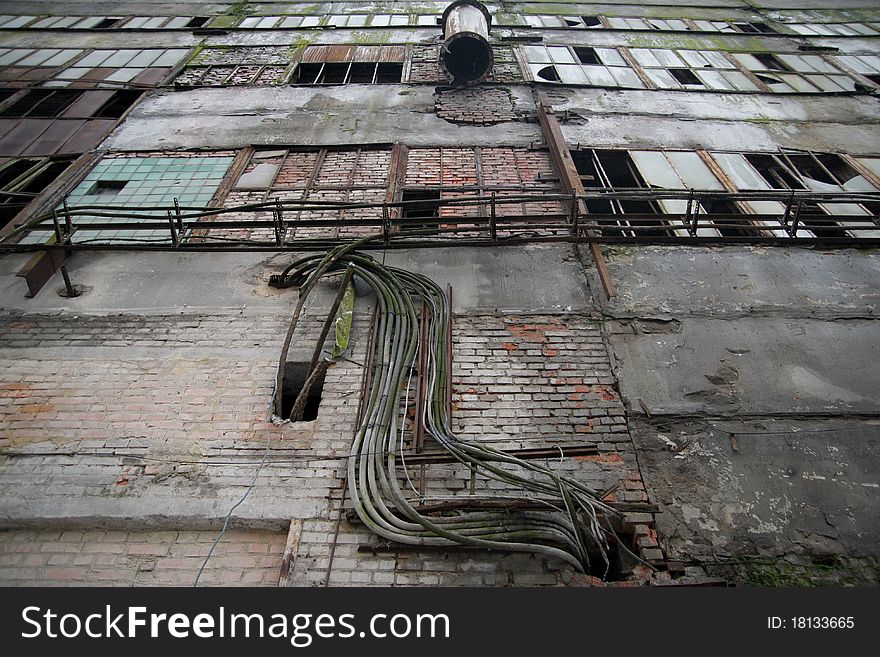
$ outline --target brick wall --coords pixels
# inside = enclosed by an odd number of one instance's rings
[[[541,461],[599,491],[608,491],[604,499],[610,502],[643,502],[647,499],[600,327],[593,320],[579,315],[501,316],[493,314],[468,314],[454,317],[453,429],[464,438],[489,441],[500,449],[594,445],[597,454]],[[389,548],[358,523],[347,503],[340,515],[341,481],[332,493],[332,505],[322,517],[304,520],[299,529],[298,544],[289,580],[294,586],[351,585],[594,585],[602,582],[592,576],[579,575],[563,562],[528,554],[500,554],[466,550],[427,551],[405,548]],[[468,468],[455,464],[409,467],[409,478],[401,475],[400,486],[416,500],[423,485],[425,500],[470,495],[471,474]],[[657,547],[651,514],[628,513],[626,526],[628,546],[637,552]],[[512,488],[480,476],[475,479],[474,492],[512,493]],[[624,580],[632,584],[650,576],[642,566]]]
[[[486,125],[515,120],[516,116],[512,99],[509,92],[505,89],[498,87],[483,87],[463,89],[446,89],[438,91],[435,101],[435,111],[439,117],[454,123]]]
[[[0,530],[0,582],[4,585],[31,586],[99,585],[104,586],[191,586],[218,533],[214,531],[171,531],[47,530]],[[231,586],[278,586],[286,533],[228,530],[215,549],[199,581],[200,585]]]
[[[212,537],[226,512],[247,488],[264,449],[267,428],[264,419],[288,314],[208,316],[58,316],[9,313],[0,315],[0,346],[7,364],[0,376],[0,526],[11,527],[2,540],[14,544],[23,536],[41,546],[36,553],[10,557],[0,572],[0,581],[54,581],[74,576],[48,569],[82,567],[77,576],[88,582],[179,583],[191,575],[194,556],[180,553],[189,536]],[[268,427],[271,442],[267,461],[247,502],[236,511],[234,528],[273,529],[254,542],[271,546],[228,564],[234,581],[249,581],[283,550],[284,532],[291,526],[294,549],[287,581],[294,586],[323,585],[329,573],[329,584],[414,585],[541,585],[597,583],[555,560],[530,555],[465,551],[423,552],[386,547],[349,515],[348,502],[340,515],[346,464],[358,406],[370,307],[363,298],[356,304],[351,353],[328,370],[317,420]],[[454,317],[454,427],[461,435],[508,448],[593,445],[598,453],[545,462],[621,502],[645,501],[645,495],[599,325],[581,315],[504,316],[469,313]],[[472,477],[465,467],[441,464],[412,469],[400,480],[404,491],[423,486],[426,498],[469,495]],[[328,302],[314,300],[294,337],[291,360],[309,360]],[[634,549],[657,549],[651,514],[630,514],[629,539]],[[87,531],[75,564],[52,546],[74,529]],[[122,551],[87,562],[86,553],[102,542],[123,544]],[[161,554],[138,555],[131,545],[164,544]],[[94,532],[97,526],[125,529],[113,542]],[[496,483],[477,477],[474,490],[506,492]],[[139,556],[155,559],[153,570],[139,571]],[[37,540],[29,534],[31,525],[49,532]],[[148,530],[169,530],[150,539]]]
[[[412,50],[409,77],[407,81],[411,83],[438,83],[447,81],[439,66],[440,45],[415,45]],[[523,78],[512,48],[503,46],[493,46],[494,63],[493,70],[488,79],[489,82],[511,83],[522,82]]]

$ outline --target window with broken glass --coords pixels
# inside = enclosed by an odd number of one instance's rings
[[[261,46],[257,47],[204,48],[194,57],[174,80],[174,85],[178,87],[272,85],[281,84],[287,79],[291,63],[291,48],[286,46]]]
[[[781,218],[793,216],[794,201],[735,197],[737,192],[772,192],[781,190],[828,193],[855,192],[873,195],[880,191],[874,183],[880,170],[880,158],[851,158],[837,154],[800,152],[748,153],[681,151],[638,151],[586,149],[571,152],[586,192],[594,197],[586,201],[587,210],[604,235],[641,236],[649,235],[714,237],[763,236],[789,237]],[[880,231],[875,229],[880,203],[869,198],[851,202],[803,201],[797,211],[799,219],[797,237],[879,237]]]
[[[607,87],[645,88],[645,85],[616,48],[603,48],[562,46],[524,45],[522,51],[532,77],[536,81],[559,82],[565,84],[577,84]]]
[[[35,197],[64,172],[72,162],[74,158],[0,158],[0,229],[13,220]]]
[[[712,153],[712,157],[739,190],[780,190],[826,192],[865,192],[875,195],[880,189],[871,179],[876,181],[880,162],[877,158],[855,158],[833,153],[794,152],[783,150],[777,153]],[[796,234],[800,237],[880,237],[880,231],[874,228],[880,208],[877,203],[869,202],[833,203],[811,202],[802,204],[798,211],[800,229]],[[747,201],[753,212],[760,214],[781,214],[785,211],[783,203],[771,200]]]
[[[855,91],[855,81],[823,57],[819,55],[768,53],[732,53],[733,57],[739,64],[773,92],[788,93],[849,92]]]
[[[368,46],[336,45],[334,46],[310,46],[305,49],[291,79],[291,84],[306,85],[401,83],[406,52],[406,46]]]

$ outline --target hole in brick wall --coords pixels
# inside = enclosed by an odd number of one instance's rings
[[[667,70],[680,84],[687,85],[703,85],[699,78],[689,69],[685,68],[671,68]]]
[[[438,202],[441,198],[441,192],[437,190],[403,190],[401,201],[411,203],[402,207],[401,216],[406,225],[406,229],[437,229],[437,223],[419,223],[419,220],[430,219],[437,219],[439,215]]]
[[[92,195],[115,195],[127,185],[128,181],[120,180],[98,180],[88,190],[85,194]]]
[[[574,50],[579,60],[582,64],[595,65],[601,65],[601,62],[595,50],[590,47],[575,47]]]
[[[284,370],[284,380],[282,390],[282,418],[289,418],[295,402],[307,381],[310,363],[302,362],[286,362]],[[307,393],[307,399],[301,421],[311,421],[316,420],[322,396],[325,376],[321,375],[315,381]]]
[[[557,71],[554,66],[546,66],[538,71],[537,75],[541,78],[548,81],[559,82],[560,78]]]

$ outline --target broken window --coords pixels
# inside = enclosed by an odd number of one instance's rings
[[[291,63],[289,47],[277,46],[249,46],[225,48],[204,48],[194,57],[174,80],[174,85],[181,87],[204,86],[228,86],[273,85],[281,84],[287,79]]]
[[[732,24],[739,31],[747,33],[772,34],[776,34],[777,32],[765,23],[761,22],[736,22]]]
[[[293,74],[292,83],[306,85],[335,84],[351,84],[355,83],[368,84],[399,83],[402,78],[405,47],[401,46],[311,46],[305,49],[300,62]]]
[[[197,28],[205,26],[210,19],[209,17],[193,17],[186,22],[185,27],[190,28]]]
[[[871,24],[857,23],[811,23],[795,24],[789,23],[785,26],[802,35],[815,36],[877,36],[880,32],[876,23]]]
[[[75,101],[82,95],[84,91],[74,90],[33,89],[29,91],[0,113],[0,116],[21,118],[26,117],[58,117]]]
[[[528,45],[521,47],[534,80],[542,81],[561,82],[565,84],[575,84],[606,87],[644,88],[645,86],[617,49],[608,48]]]
[[[690,69],[684,68],[669,68],[668,71],[680,84],[685,86],[689,85],[700,86],[704,86],[702,82]]]
[[[440,190],[408,190],[404,189],[400,199],[404,204],[401,208],[401,217],[404,229],[419,230],[432,229],[436,230],[438,225],[436,221],[440,215],[439,211],[441,196]],[[435,221],[425,223],[426,219]]]
[[[722,153],[712,154],[714,158],[739,189],[829,192],[861,191],[872,192],[879,191],[840,155],[782,151],[778,153],[736,154]],[[880,236],[880,231],[871,229],[847,231],[847,227],[860,226],[864,228],[871,225],[870,221],[864,220],[854,221],[836,217],[870,217],[876,215],[874,204],[804,202],[801,207],[799,217],[800,225],[805,229],[797,231],[799,236],[811,236],[844,237],[848,235],[868,237]],[[784,206],[776,201],[749,201],[748,205],[752,206],[757,213],[782,214]]]
[[[205,207],[212,199],[233,160],[227,152],[166,156],[162,153],[106,154],[65,197],[70,208],[97,205],[136,208],[140,214],[167,219],[167,212],[175,207],[175,198],[181,207]],[[170,242],[169,229],[89,229],[89,224],[113,222],[112,218],[95,216],[76,216],[76,229],[83,239],[109,241],[150,240],[157,242]],[[46,240],[48,233],[35,231],[24,236],[22,242],[39,243]],[[140,221],[128,218],[125,223]],[[59,215],[63,207],[58,207]]]
[[[41,192],[51,183],[63,173],[72,162],[72,158],[12,159],[3,158],[0,162],[0,227],[5,226]]]
[[[818,55],[755,53],[734,53],[733,57],[746,69],[752,72],[756,78],[767,85],[772,91],[787,93],[796,92],[807,93],[855,91],[855,82],[827,60]]]
[[[647,185],[627,152],[616,150],[586,149],[570,152],[583,185],[587,189],[618,190],[616,191],[646,189]],[[645,235],[666,234],[666,230],[662,228],[645,230],[645,227],[658,227],[663,225],[663,221],[653,219],[644,215],[662,214],[662,210],[655,201],[631,198],[606,200],[590,199],[586,201],[588,214],[605,215],[597,220],[603,235]],[[642,229],[637,232],[632,231],[633,227]]]

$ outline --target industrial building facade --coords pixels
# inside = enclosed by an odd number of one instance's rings
[[[880,9],[858,0],[841,3],[719,0],[670,4],[538,2],[96,3],[4,2],[0,24],[0,579],[3,585],[560,586],[878,584],[880,389],[877,318],[880,229]],[[337,248],[326,278],[306,278]]]

